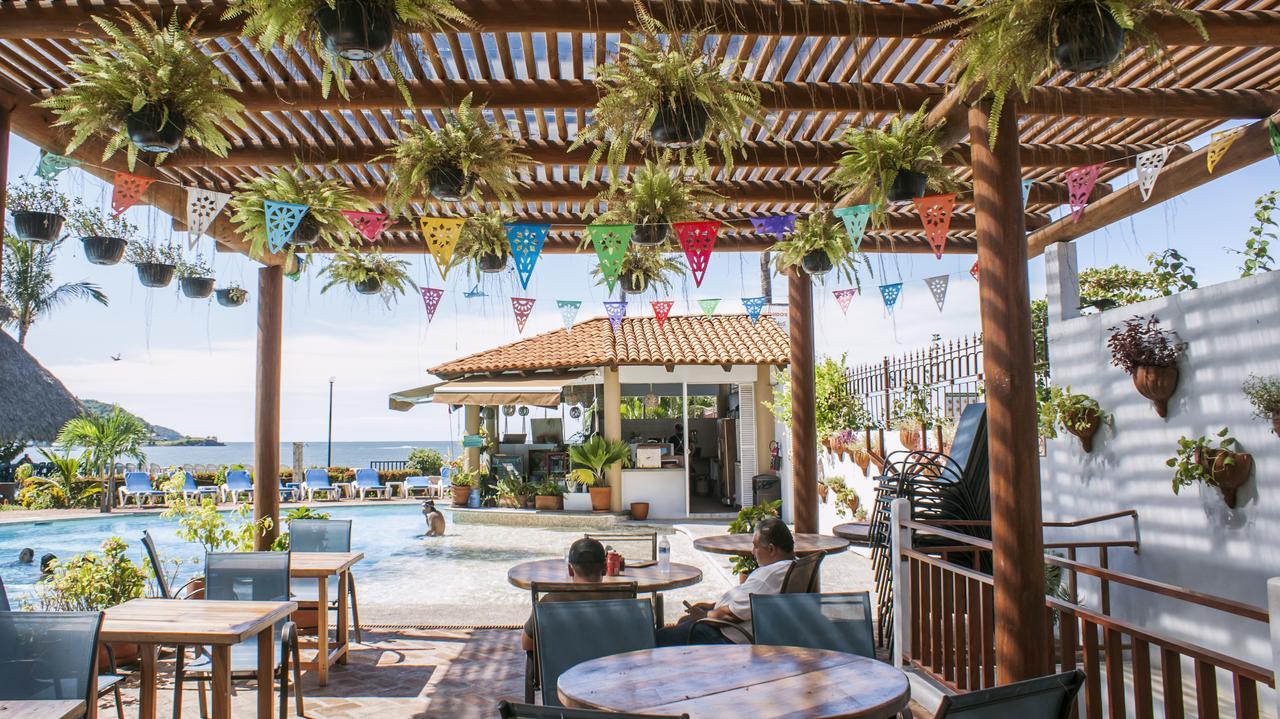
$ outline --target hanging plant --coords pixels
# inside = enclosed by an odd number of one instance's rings
[[[13,220],[15,234],[19,240],[35,243],[50,243],[58,240],[68,213],[75,207],[79,208],[79,200],[74,202],[61,192],[52,181],[29,179],[20,176],[18,183],[7,188],[7,205]]]
[[[1242,386],[1242,390],[1254,408],[1254,416],[1261,419],[1270,419],[1275,433],[1280,437],[1280,376],[1269,376],[1263,377],[1251,374]]]
[[[69,219],[71,232],[80,237],[86,258],[90,263],[100,265],[114,265],[120,262],[130,241],[135,240],[139,229],[121,215],[109,214],[98,209],[84,206],[79,206],[72,210]]]
[[[99,16],[92,18],[107,36],[81,40],[84,51],[73,60],[68,70],[78,78],[66,88],[36,106],[51,109],[58,119],[54,126],[70,126],[74,131],[65,151],[68,155],[97,132],[104,131],[111,135],[103,153],[104,161],[127,144],[129,169],[134,169],[138,151],[157,153],[157,163],[179,148],[183,138],[220,157],[231,147],[226,132],[230,126],[245,128],[242,104],[228,93],[240,89],[236,80],[218,68],[217,60],[225,53],[207,51],[205,45],[194,37],[195,17],[181,24],[176,15],[163,27],[147,14],[120,14],[125,28]]]
[[[1135,316],[1120,326],[1109,328],[1108,346],[1112,354],[1112,364],[1121,367],[1132,376],[1136,388],[1143,396],[1152,401],[1159,417],[1167,417],[1167,402],[1176,389],[1179,378],[1177,362],[1187,346],[1179,341],[1175,332],[1160,329],[1158,319],[1154,316],[1147,317]]]
[[[1178,440],[1178,449],[1175,455],[1166,461],[1166,465],[1175,470],[1172,485],[1174,493],[1178,494],[1180,490],[1198,482],[1219,488],[1228,507],[1235,508],[1237,499],[1237,492],[1247,481],[1253,467],[1253,455],[1242,452],[1238,441],[1229,435],[1229,428],[1225,427],[1215,435],[1216,440],[1203,436],[1193,439],[1182,437]]]
[[[631,224],[635,226],[631,240],[632,244],[650,247],[661,245],[668,237],[670,224],[701,219],[697,211],[698,205],[725,199],[695,178],[684,178],[679,170],[671,167],[669,154],[664,152],[657,161],[648,160],[631,175],[629,184],[620,191],[608,190],[595,199],[597,203],[607,203],[607,210],[595,221],[599,224]]]
[[[468,218],[462,227],[454,253],[452,266],[466,265],[478,280],[485,273],[495,273],[503,271],[507,267],[510,254],[510,246],[504,225],[506,220],[500,212],[492,211],[479,214]]]
[[[455,112],[451,111],[444,125],[436,129],[410,121],[404,121],[405,133],[389,152],[375,159],[392,161],[391,176],[387,189],[387,204],[397,213],[429,194],[440,200],[453,202],[468,198],[478,201],[482,199],[481,186],[494,199],[504,202],[519,201],[514,168],[533,163],[532,158],[516,151],[514,140],[505,125],[488,123],[484,115],[484,105],[472,107],[472,96],[468,93]]]
[[[213,269],[202,257],[198,256],[189,261],[184,258],[179,260],[176,270],[182,295],[192,299],[204,299],[209,297],[213,294],[215,283]]]
[[[706,52],[708,30],[672,31],[652,17],[641,3],[636,2],[637,24],[629,42],[624,38],[613,61],[597,69],[596,84],[601,94],[588,125],[579,133],[570,149],[593,146],[588,172],[583,174],[584,183],[590,178],[603,158],[609,170],[611,186],[620,183],[619,171],[631,144],[649,137],[658,146],[678,148],[680,165],[692,163],[705,178],[712,174],[706,144],[717,143],[726,172],[733,168],[735,152],[743,148],[743,129],[748,122],[763,123],[759,89],[753,82],[731,79],[738,69],[736,60],[717,61]]]
[[[232,283],[229,287],[216,289],[215,294],[215,298],[219,305],[226,307],[238,307],[242,305],[247,301],[249,294],[246,289],[241,288],[237,283]]]
[[[871,218],[872,226],[883,227],[887,205],[892,202],[903,202],[933,194],[955,192],[963,186],[943,163],[944,151],[937,142],[942,125],[930,127],[927,122],[927,107],[923,105],[911,115],[893,117],[886,127],[850,127],[840,140],[849,147],[837,162],[837,167],[824,181],[842,192],[862,196],[863,202],[875,206]]]
[[[240,186],[230,203],[234,211],[230,219],[238,225],[238,232],[250,242],[250,257],[261,258],[268,251],[268,238],[264,204],[267,200],[308,205],[310,209],[301,221],[289,243],[294,248],[306,249],[318,245],[336,251],[347,249],[354,228],[342,214],[343,210],[366,211],[372,207],[372,203],[356,194],[351,186],[338,179],[319,179],[305,174],[303,170],[280,168],[270,175],[256,178]]]
[[[979,0],[955,6],[960,16],[937,27],[960,27],[952,66],[952,77],[962,90],[978,87],[993,98],[989,129],[991,144],[996,143],[998,120],[1008,93],[1015,90],[1025,99],[1044,74],[1055,66],[1071,73],[1089,72],[1115,65],[1127,45],[1142,46],[1151,60],[1163,57],[1164,45],[1144,20],[1153,14],[1172,14],[1193,25],[1206,40],[1208,36],[1196,15],[1174,0]]]
[[[168,243],[161,245],[139,242],[134,242],[129,244],[126,250],[126,260],[134,265],[142,286],[150,288],[163,288],[170,284],[174,276],[177,266],[182,260],[181,250],[175,245]]]
[[[321,93],[327,99],[335,79],[341,96],[349,98],[347,84],[353,73],[353,63],[372,60],[385,52],[397,38],[406,49],[415,47],[410,35],[420,34],[428,36],[462,26],[473,27],[471,19],[450,0],[232,0],[223,16],[224,20],[244,16],[244,35],[256,38],[258,48],[266,52],[275,47],[290,53],[302,40],[321,63]],[[398,59],[391,58],[384,62],[407,105],[412,103]]]
[[[835,270],[837,275],[861,288],[858,267],[860,261],[870,273],[871,267],[865,255],[855,250],[843,226],[823,211],[796,220],[794,232],[774,244],[771,251],[777,254],[775,265],[780,274],[792,268],[799,268],[806,274],[813,276],[822,275]]]
[[[402,295],[414,284],[407,273],[408,262],[402,260],[385,257],[380,250],[374,249],[366,252],[347,251],[335,256],[322,272],[329,278],[321,290],[322,294],[337,285],[345,285],[363,295],[379,295],[389,307],[398,295]]]
[[[640,294],[651,288],[659,288],[665,291],[670,291],[673,279],[685,275],[685,266],[672,255],[664,253],[663,248],[650,248],[635,247],[629,248],[623,260],[619,274],[619,281],[625,294]],[[607,285],[607,281],[598,265],[591,273],[597,278],[596,285]]]
[[[1047,438],[1056,438],[1059,427],[1080,439],[1083,449],[1087,453],[1092,451],[1093,438],[1103,423],[1110,418],[1103,412],[1097,400],[1084,394],[1073,393],[1069,387],[1050,386],[1048,390],[1048,397],[1039,402],[1039,420],[1040,434]]]

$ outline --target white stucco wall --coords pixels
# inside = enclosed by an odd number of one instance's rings
[[[1266,580],[1280,574],[1280,438],[1272,434],[1270,422],[1251,418],[1251,407],[1239,388],[1249,374],[1280,375],[1280,271],[1225,283],[1088,316],[1077,316],[1074,273],[1074,246],[1056,245],[1047,258],[1050,304],[1049,350],[1054,383],[1094,397],[1115,421],[1096,435],[1092,454],[1084,454],[1077,439],[1066,434],[1049,441],[1042,482],[1045,521],[1075,519],[1133,508],[1139,511],[1141,551],[1113,550],[1113,569],[1262,607],[1267,605]],[[1272,660],[1266,626],[1146,593],[1112,586],[1112,614],[1118,618],[1176,635],[1268,667]],[[1153,315],[1189,345],[1180,365],[1180,384],[1169,404],[1168,419],[1161,419],[1120,368],[1112,366],[1106,343],[1110,328],[1135,315]],[[1217,489],[1200,486],[1172,494],[1172,470],[1163,463],[1175,454],[1178,437],[1210,435],[1225,426],[1255,458],[1255,474],[1240,492],[1237,509],[1228,509]],[[1130,537],[1131,525],[1122,522],[1089,530],[1072,530],[1072,536]],[[1084,596],[1096,608],[1096,597],[1089,591]]]

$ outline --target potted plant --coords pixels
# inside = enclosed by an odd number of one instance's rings
[[[517,476],[507,475],[497,482],[496,489],[499,506],[514,508],[524,508],[529,498],[536,492],[537,485],[526,482]]]
[[[852,242],[844,228],[824,211],[796,220],[795,231],[775,244],[771,250],[776,253],[775,266],[780,274],[792,268],[797,268],[811,276],[823,275],[835,269],[838,276],[860,287],[860,281],[857,265],[861,260],[870,272],[870,265],[865,256],[853,248]]]
[[[353,63],[373,60],[383,53],[398,37],[406,48],[414,46],[410,36],[422,34],[428,36],[459,26],[471,26],[473,21],[450,0],[232,0],[223,16],[226,19],[244,16],[244,35],[256,38],[259,49],[269,52],[274,46],[290,52],[303,39],[314,57],[322,63],[321,89],[324,97],[328,97],[330,87],[336,82],[343,97],[348,97],[346,83],[353,71]],[[385,63],[407,104],[412,103],[398,61],[392,58]]]
[[[728,534],[752,534],[758,522],[768,517],[780,517],[781,500],[775,500],[764,504],[747,507],[742,507],[739,511],[737,517],[729,526]],[[739,578],[740,582],[745,580],[747,576],[760,566],[753,555],[733,556],[730,561],[732,570]]]
[[[1162,330],[1156,317],[1136,316],[1125,321],[1123,325],[1109,328],[1108,346],[1112,354],[1112,364],[1121,367],[1132,376],[1136,388],[1140,394],[1152,401],[1158,415],[1163,418],[1167,416],[1167,402],[1176,389],[1179,377],[1177,363],[1186,346],[1173,331]]]
[[[643,521],[647,520],[650,507],[650,502],[636,501],[629,504],[629,513],[632,520],[637,521]]]
[[[1172,14],[1192,24],[1207,39],[1203,26],[1193,13],[1174,0],[987,0],[956,5],[960,16],[941,25],[960,27],[952,63],[952,77],[962,91],[978,86],[994,98],[990,121],[991,142],[995,143],[998,118],[1008,92],[1016,89],[1025,99],[1031,88],[1054,66],[1073,73],[1095,71],[1114,64],[1125,47],[1127,36],[1145,48],[1148,58],[1160,58],[1164,45],[1145,21],[1152,14]]]
[[[66,561],[56,560],[50,565],[50,574],[36,584],[36,603],[42,611],[99,612],[143,596],[147,581],[147,573],[127,556],[128,545],[117,536],[105,540],[100,546],[100,553],[88,552],[77,555]],[[113,656],[108,655],[107,644],[99,645],[99,666],[106,667],[137,661],[139,649],[136,644],[109,644]]]
[[[1215,435],[1216,440],[1203,436],[1193,439],[1182,437],[1178,440],[1178,449],[1175,455],[1166,461],[1166,465],[1175,470],[1172,484],[1174,493],[1178,494],[1181,489],[1197,482],[1201,482],[1220,489],[1228,507],[1235,508],[1238,491],[1248,479],[1253,467],[1252,455],[1242,452],[1239,443],[1229,435],[1229,429],[1225,427]]]
[[[1086,454],[1092,451],[1094,435],[1108,418],[1096,400],[1082,393],[1073,393],[1070,387],[1051,386],[1048,390],[1048,397],[1039,403],[1039,425],[1041,429],[1041,435],[1047,438],[1056,438],[1058,426],[1079,438]]]
[[[387,204],[393,211],[400,212],[428,193],[441,201],[454,202],[467,198],[479,201],[482,197],[480,183],[494,200],[505,202],[519,201],[514,172],[516,167],[533,163],[530,157],[516,151],[514,141],[506,126],[489,123],[484,116],[484,105],[473,107],[471,95],[467,95],[456,110],[449,113],[445,123],[437,129],[421,124],[404,121],[405,132],[389,152],[377,159],[391,161],[391,176],[387,188]]]
[[[467,507],[472,490],[479,486],[479,473],[475,470],[461,470],[454,473],[450,478],[453,507]]]
[[[763,123],[759,88],[750,81],[731,79],[737,74],[737,60],[718,61],[706,51],[708,29],[671,31],[651,16],[641,4],[636,3],[638,22],[633,37],[623,39],[614,60],[597,69],[595,82],[601,94],[589,122],[576,137],[571,149],[587,146],[593,147],[584,181],[593,176],[602,158],[607,163],[611,184],[617,184],[630,146],[648,136],[659,146],[679,148],[680,165],[690,160],[704,178],[712,174],[706,144],[713,141],[719,148],[726,172],[733,168],[733,154],[744,146],[743,127],[749,122]]]
[[[214,293],[215,283],[213,269],[202,257],[198,256],[192,260],[180,259],[177,265],[177,274],[179,278],[180,289],[184,296],[193,299],[204,299],[209,297]]]
[[[135,242],[128,245],[126,252],[126,260],[135,266],[141,285],[150,288],[163,288],[170,284],[176,271],[177,266],[182,260],[182,254],[177,246],[169,243],[158,245],[150,243]]]
[[[77,80],[36,106],[50,109],[58,118],[54,125],[74,128],[65,153],[69,154],[100,130],[110,134],[104,160],[127,144],[129,169],[133,169],[138,151],[158,153],[157,162],[178,149],[184,137],[217,156],[224,156],[231,145],[225,131],[232,126],[245,128],[242,104],[229,93],[241,89],[235,79],[218,67],[223,51],[212,51],[194,36],[195,15],[182,24],[175,12],[166,26],[160,26],[148,13],[122,14],[124,28],[102,17],[92,17],[107,37],[81,39],[82,53],[75,57],[68,70]]]
[[[910,115],[893,117],[886,127],[860,126],[850,127],[840,139],[848,147],[838,161],[836,168],[824,182],[840,190],[841,194],[855,194],[874,207],[871,217],[872,225],[878,227],[884,224],[887,205],[892,202],[904,202],[933,193],[956,192],[961,186],[950,169],[943,164],[944,153],[937,140],[942,124],[930,126],[927,119],[927,108],[923,105]]]
[[[136,238],[138,228],[120,215],[108,214],[96,208],[81,206],[71,210],[69,221],[72,232],[80,237],[86,258],[90,263],[98,265],[114,265],[120,262],[130,241]]]
[[[934,415],[930,405],[927,387],[912,380],[907,380],[902,395],[894,399],[892,406],[892,426],[899,430],[900,441],[909,450],[918,451],[924,449],[924,433],[935,426],[947,425],[948,420]]]
[[[561,508],[564,494],[564,488],[557,482],[549,480],[538,484],[535,493],[535,509],[540,510],[557,510]]]
[[[455,248],[453,266],[467,265],[478,280],[485,273],[499,273],[508,267],[510,252],[510,246],[504,225],[504,218],[502,212],[488,211],[469,217],[463,225]]]
[[[249,293],[235,282],[225,288],[219,288],[215,290],[215,298],[219,305],[226,307],[238,307],[244,304],[248,300]]]
[[[380,250],[374,249],[366,252],[346,251],[336,256],[323,271],[329,278],[321,290],[322,294],[338,284],[346,285],[354,289],[357,293],[367,295],[380,295],[389,307],[397,295],[401,295],[413,284],[406,270],[408,263],[403,260],[385,257]]]
[[[56,241],[60,236],[64,222],[73,205],[72,201],[60,191],[52,181],[20,179],[18,183],[7,190],[7,205],[13,219],[15,235],[21,240],[36,243],[48,243]]]
[[[256,178],[240,186],[230,202],[233,209],[232,220],[237,223],[240,234],[250,241],[250,256],[259,259],[269,250],[264,202],[268,200],[308,205],[309,209],[289,241],[292,248],[305,250],[318,244],[335,251],[347,250],[353,228],[341,211],[366,211],[372,207],[372,203],[356,194],[352,186],[339,179],[322,179],[310,176],[300,169],[279,168],[272,174]]]
[[[665,254],[662,248],[637,248],[629,248],[620,267],[619,278],[623,292],[627,294],[640,294],[653,287],[670,290],[673,277],[685,275],[684,266],[674,256]],[[598,265],[591,273],[597,278],[596,285],[606,285],[607,281]]]
[[[598,434],[577,445],[571,445],[568,450],[571,465],[575,467],[570,474],[571,478],[589,488],[591,499],[591,506],[594,511],[609,511],[611,504],[611,489],[608,485],[606,473],[609,468],[620,462],[624,467],[630,465],[631,457],[630,443],[620,440],[609,440]]]
[[[1242,390],[1254,408],[1256,417],[1263,419],[1270,418],[1275,433],[1280,437],[1280,376],[1262,376],[1251,375],[1242,386]]]
[[[635,170],[628,184],[620,193],[609,189],[597,198],[597,203],[607,203],[607,210],[596,221],[602,224],[631,224],[635,227],[630,243],[643,247],[654,247],[662,245],[666,241],[671,223],[699,220],[696,208],[698,204],[724,199],[696,179],[682,177],[682,173],[670,167],[669,154],[664,152],[657,162],[646,158],[644,166]]]

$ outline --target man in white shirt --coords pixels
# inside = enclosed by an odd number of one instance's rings
[[[693,644],[751,643],[745,634],[731,629],[722,630],[710,624],[696,622],[700,619],[708,618],[734,623],[751,632],[750,595],[755,594],[777,594],[781,592],[785,576],[795,558],[793,537],[783,520],[772,516],[758,522],[753,535],[753,554],[759,565],[742,583],[726,592],[716,604],[704,603],[689,605],[686,614],[675,626],[659,629],[656,633],[657,646],[677,646]]]

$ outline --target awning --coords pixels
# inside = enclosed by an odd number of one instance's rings
[[[389,409],[397,411],[408,411],[418,404],[431,402],[435,389],[444,384],[444,382],[435,383],[416,388],[394,392],[389,395]]]
[[[556,375],[514,376],[497,378],[481,377],[468,378],[441,383],[395,393],[389,396],[390,409],[406,411],[415,405],[429,402],[454,405],[476,405],[480,406],[523,405],[556,408],[560,406],[564,387],[587,375],[591,371],[579,371]]]

